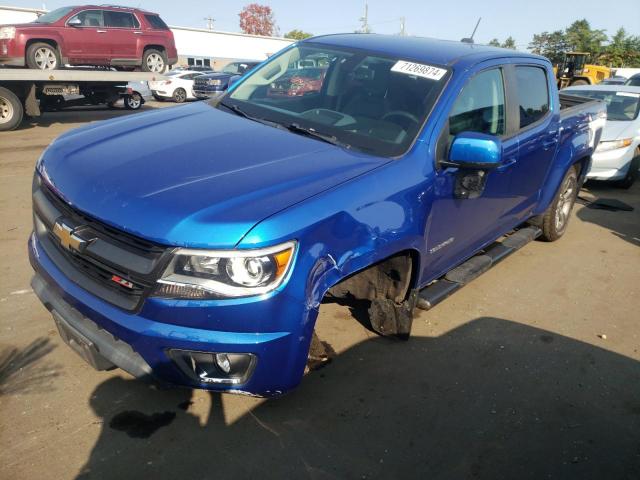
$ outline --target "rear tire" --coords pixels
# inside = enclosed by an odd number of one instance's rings
[[[144,51],[141,67],[143,71],[148,72],[162,74],[167,70],[168,66],[166,55],[161,51],[154,49],[149,49]]]
[[[28,68],[42,70],[54,70],[60,68],[61,60],[57,48],[47,43],[41,42],[37,42],[30,45],[27,50],[26,57],[26,61]]]
[[[574,81],[569,85],[572,86],[578,86],[589,85],[589,82],[585,80],[581,79],[579,79]]]
[[[126,95],[124,99],[124,103],[125,109],[130,110],[137,110],[141,108],[142,104],[142,98],[139,93],[135,92],[130,95]]]
[[[622,189],[629,189],[635,182],[638,177],[638,171],[640,167],[640,151],[636,151],[637,156],[633,158],[630,164],[629,169],[624,179],[615,182],[615,186]]]
[[[11,91],[0,86],[0,131],[6,131],[13,130],[19,126],[22,121],[24,114],[23,106],[19,98]]]
[[[187,98],[187,94],[185,90],[182,88],[177,88],[173,93],[173,100],[177,103],[181,103],[185,102]]]
[[[542,216],[538,225],[542,230],[541,240],[550,242],[555,241],[562,237],[566,231],[572,209],[578,193],[578,175],[577,168],[574,164],[567,172],[551,204]]]

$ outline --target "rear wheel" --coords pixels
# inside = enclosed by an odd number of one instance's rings
[[[177,103],[181,103],[185,102],[187,98],[187,94],[185,90],[182,88],[178,88],[174,91],[173,96],[173,100]]]
[[[27,50],[26,59],[27,66],[31,69],[48,70],[54,70],[60,67],[60,59],[59,54],[56,48],[49,44],[41,42],[37,42],[30,45]]]
[[[571,86],[576,86],[589,85],[589,82],[583,79],[577,79],[571,83]]]
[[[24,114],[24,110],[22,104],[17,96],[11,91],[0,86],[0,131],[6,131],[16,129],[20,124]]]
[[[542,216],[541,220],[539,224],[542,230],[542,239],[549,242],[557,240],[564,235],[570,218],[570,215],[578,193],[578,175],[576,166],[572,166],[565,175],[558,191],[551,204]]]
[[[143,71],[162,74],[166,71],[167,67],[167,59],[164,53],[158,50],[154,49],[149,49],[144,52],[141,66]]]
[[[124,101],[125,108],[129,110],[137,110],[141,108],[142,104],[142,99],[139,93],[135,92],[125,96]]]

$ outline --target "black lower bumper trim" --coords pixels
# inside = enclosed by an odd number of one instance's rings
[[[152,376],[152,369],[142,357],[128,344],[116,338],[70,305],[58,294],[54,292],[41,275],[37,274],[33,277],[31,284],[34,291],[46,308],[51,312],[66,343],[83,357],[86,361],[97,369],[108,369],[114,365],[138,378],[148,378]]]

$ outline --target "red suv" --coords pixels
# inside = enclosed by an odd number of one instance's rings
[[[177,54],[173,34],[164,22],[157,14],[133,8],[110,6],[83,6],[79,7],[62,7],[43,15],[31,23],[0,26],[0,65],[27,66],[34,69],[51,70],[59,68],[64,64],[75,65],[112,66],[119,68],[141,68],[145,71],[160,73],[177,62]]]

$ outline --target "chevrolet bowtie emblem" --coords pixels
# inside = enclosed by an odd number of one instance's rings
[[[86,247],[89,242],[74,233],[74,228],[69,226],[61,220],[55,222],[53,229],[53,234],[57,237],[64,248],[68,250],[74,250],[80,252]]]

